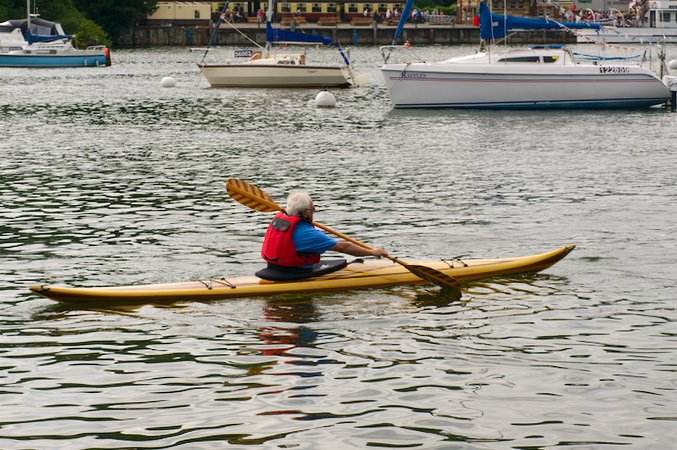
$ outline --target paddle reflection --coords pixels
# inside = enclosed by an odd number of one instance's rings
[[[453,303],[463,302],[461,289],[436,289],[430,288],[417,293],[412,302],[416,307],[431,307],[429,306],[441,307],[448,306]]]

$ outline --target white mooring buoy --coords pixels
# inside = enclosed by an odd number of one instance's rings
[[[321,107],[332,108],[336,106],[336,100],[335,96],[331,93],[327,91],[322,91],[317,94],[315,101],[317,107]]]
[[[674,70],[677,71],[677,59],[673,59],[668,62],[668,67],[670,70]]]
[[[176,81],[174,78],[167,76],[168,77],[163,77],[161,81],[161,85],[166,88],[175,87],[176,83]]]

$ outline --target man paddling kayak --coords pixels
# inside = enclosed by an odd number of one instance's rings
[[[261,252],[262,257],[268,264],[270,268],[287,272],[302,272],[307,271],[320,262],[320,255],[330,250],[356,256],[367,256],[388,257],[387,251],[381,247],[375,248],[364,248],[347,241],[334,239],[312,225],[315,210],[314,203],[310,195],[304,192],[295,192],[290,194],[287,200],[286,210],[278,212],[272,220],[265,234]]]

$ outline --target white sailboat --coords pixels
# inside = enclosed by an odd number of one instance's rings
[[[644,107],[665,103],[669,98],[668,88],[650,69],[621,60],[578,61],[570,50],[564,47],[537,47],[518,50],[497,50],[489,45],[487,50],[471,55],[434,62],[420,62],[384,64],[381,69],[394,108],[475,108],[544,109],[567,108],[621,108]],[[530,19],[493,15],[485,2],[480,5],[480,18],[481,38],[490,42],[503,37],[509,29],[564,28],[586,26],[579,24],[565,24],[545,19]]]
[[[351,86],[348,75],[350,71],[350,62],[341,47],[330,39],[320,36],[272,28],[273,1],[269,1],[266,26],[266,44],[265,48],[259,46],[259,50],[253,52],[248,60],[236,59],[220,64],[197,64],[201,72],[212,87],[301,87],[305,88],[316,87],[347,87]],[[273,43],[296,44],[322,44],[336,47],[344,61],[345,65],[332,65],[310,64],[306,61],[306,52],[274,52],[272,48]]]

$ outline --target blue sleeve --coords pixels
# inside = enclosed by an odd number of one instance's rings
[[[312,225],[306,222],[299,222],[299,223],[294,231],[293,238],[294,244],[297,252],[319,253],[323,253],[334,247],[338,241],[319,230]]]

